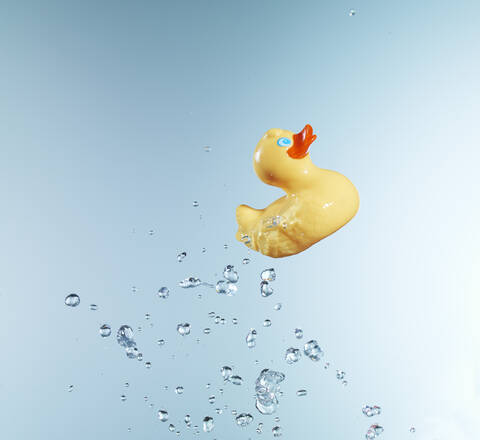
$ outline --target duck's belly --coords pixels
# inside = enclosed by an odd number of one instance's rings
[[[290,195],[281,198],[265,208],[254,228],[249,234],[252,240],[251,247],[261,253],[275,258],[288,256],[299,253],[336,231],[347,223],[356,213],[358,209],[358,195],[355,190],[347,196],[343,193],[344,197],[332,199],[315,195],[315,199],[307,195],[301,196]]]

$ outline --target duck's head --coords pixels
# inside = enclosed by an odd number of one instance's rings
[[[293,190],[292,186],[300,184],[308,178],[313,165],[310,159],[308,151],[311,144],[316,138],[314,134],[311,126],[307,124],[299,133],[294,133],[288,130],[274,128],[267,131],[258,143],[254,153],[254,168],[256,173],[261,180],[268,184],[280,187],[287,190]]]

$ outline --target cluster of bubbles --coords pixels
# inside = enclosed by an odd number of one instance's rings
[[[138,358],[140,361],[143,357],[142,353],[138,352],[137,345],[134,339],[134,334],[133,330],[130,326],[126,325],[122,325],[118,330],[116,336],[118,344],[125,349],[126,356],[131,359]]]
[[[285,377],[283,373],[267,369],[263,369],[255,382],[255,406],[262,415],[270,415],[276,412],[281,394],[280,383],[284,381]],[[191,288],[203,285],[210,287],[215,287],[216,292],[223,295],[231,296],[236,293],[239,276],[233,265],[226,265],[223,271],[223,279],[218,281],[215,286],[204,282],[195,277],[186,278],[177,284],[183,288]],[[302,348],[291,347],[287,348],[284,357],[287,364],[297,363],[302,357],[302,351],[304,356],[315,362],[319,361],[324,357],[324,352],[316,340],[312,339],[305,343]],[[131,359],[135,358],[141,361],[144,356],[139,352],[134,336],[133,329],[127,325],[121,325],[116,334],[117,342],[125,351],[127,357]],[[271,268],[262,271],[260,275],[261,281],[260,288],[262,297],[267,297],[273,294],[273,289],[270,285],[276,278],[275,270]],[[242,377],[233,373],[233,368],[229,366],[222,366],[221,372],[224,382],[239,386],[243,384]],[[251,413],[244,412],[239,414],[232,409],[236,425],[242,428],[249,426],[255,420]],[[377,424],[372,424],[368,429],[365,435],[366,440],[373,440],[383,432],[384,428]],[[364,405],[361,412],[367,417],[373,417],[381,414],[381,407],[377,405]],[[80,303],[80,296],[72,292],[64,298],[65,305],[69,307],[77,307]],[[252,327],[245,338],[248,349],[256,347],[257,331]],[[212,416],[204,416],[202,426],[204,432],[211,432],[214,428],[214,421]],[[188,322],[177,324],[177,331],[182,337],[190,334],[191,326]],[[102,324],[99,330],[100,336],[104,338],[109,337],[112,331],[110,325]],[[159,421],[166,422],[170,419],[167,409],[160,409],[157,413]],[[209,317],[214,319],[215,324],[226,324],[226,319],[210,311]],[[336,379],[347,385],[345,370],[336,369]],[[161,287],[157,293],[158,297],[164,299],[169,298],[169,288]],[[294,335],[297,340],[303,339],[304,334],[302,328],[294,328]],[[283,434],[281,427],[277,425],[272,428],[273,437],[279,437]],[[307,389],[298,389],[295,394],[299,397],[307,396]],[[175,390],[176,395],[181,395],[185,392],[183,386],[177,386]],[[191,427],[191,417],[187,414],[184,419],[186,426]],[[255,431],[259,434],[263,432],[263,423],[259,423]],[[271,327],[271,319],[264,319],[263,327]],[[181,252],[177,258],[180,263],[186,256],[186,252]],[[215,396],[211,395],[208,399],[209,404],[215,404]],[[168,427],[170,432],[175,432],[175,426],[171,423]],[[98,305],[92,304],[88,307],[94,311],[98,309]],[[165,345],[165,339],[160,339],[156,342],[160,345]],[[275,310],[281,310],[281,302],[274,306]],[[126,401],[127,397],[123,394],[119,397],[122,402]],[[207,326],[203,332],[208,335],[211,330]],[[232,318],[232,324],[238,324],[238,319]],[[145,362],[146,368],[151,368],[151,362]],[[72,392],[74,387],[70,384],[67,391]],[[217,408],[216,413],[221,414],[223,409]],[[416,427],[411,427],[409,432],[414,433]],[[249,259],[245,258],[242,263],[248,264]],[[325,369],[329,368],[330,363],[326,362]],[[150,319],[148,312],[144,318]],[[193,429],[202,429],[195,425]],[[275,422],[280,422],[277,416]],[[134,286],[133,291],[138,291]],[[222,394],[224,389],[219,389]],[[125,386],[129,386],[128,381]]]
[[[383,427],[377,424],[372,424],[368,429],[364,437],[368,440],[374,439],[380,435],[384,430]],[[364,405],[362,408],[362,413],[367,417],[372,417],[381,414],[381,407],[377,405]],[[339,374],[337,370],[337,378]]]
[[[311,340],[304,344],[303,351],[304,355],[313,361],[318,362],[324,355],[323,351],[316,340]],[[288,364],[292,364],[298,362],[303,354],[299,348],[291,347],[286,350],[284,358]],[[303,337],[303,331],[300,329],[295,329],[295,335],[299,338]],[[301,336],[299,336],[301,331]]]
[[[233,265],[227,265],[223,271],[223,275],[224,279],[218,281],[215,286],[216,292],[221,295],[233,296],[237,291],[238,289],[236,285],[239,279],[238,273],[235,270]]]
[[[237,425],[243,428],[247,427],[254,419],[252,415],[248,413],[242,413],[238,415],[237,415],[235,419]]]
[[[228,366],[223,366],[221,369],[221,374],[224,380],[224,382],[228,382],[238,386],[242,385],[243,381],[242,377],[238,375],[234,375],[233,372],[233,368]]]
[[[274,291],[272,287],[270,286],[270,282],[271,282],[275,281],[276,277],[275,269],[271,268],[270,269],[266,269],[261,272],[260,276],[261,280],[260,285],[260,292],[262,297],[268,297],[272,295]]]
[[[364,405],[362,408],[362,412],[365,416],[370,417],[381,414],[381,407],[380,407],[376,405],[372,406],[368,405]]]
[[[254,348],[256,345],[257,331],[253,328],[251,328],[247,334],[246,339],[246,343],[248,348]]]
[[[280,384],[285,378],[283,373],[267,369],[263,369],[256,380],[255,386],[256,400],[256,407],[261,414],[268,415],[272,414],[276,411],[278,404],[278,397],[281,395]]]

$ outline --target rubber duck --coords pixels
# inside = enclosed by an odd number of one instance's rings
[[[237,207],[236,216],[238,227],[236,238],[248,247],[265,255],[275,258],[287,257],[301,252],[338,230],[352,219],[358,211],[359,203],[358,191],[348,178],[337,172],[319,168],[312,163],[309,153],[310,145],[317,139],[308,123],[298,134],[287,130],[274,128],[267,131],[256,146],[253,157],[253,163],[256,174],[264,183],[283,189],[286,194],[263,209],[256,209],[243,204]]]

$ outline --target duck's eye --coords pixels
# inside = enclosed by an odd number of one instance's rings
[[[285,147],[291,145],[292,141],[288,138],[284,137],[278,139],[277,144],[278,145],[282,147]]]

